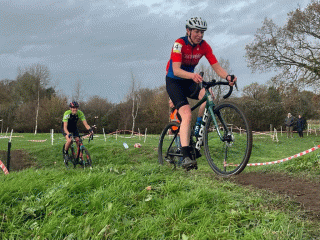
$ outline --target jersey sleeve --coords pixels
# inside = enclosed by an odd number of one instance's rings
[[[171,58],[172,62],[182,62],[182,49],[185,44],[183,40],[184,39],[177,39],[174,44],[172,50],[171,54]]]
[[[218,62],[214,54],[213,53],[212,49],[209,44],[205,41],[204,42],[204,49],[206,53],[205,52],[205,56],[210,64],[211,65],[212,65]]]
[[[81,121],[85,121],[86,120],[85,117],[84,113],[82,111],[78,110],[78,116]]]
[[[70,116],[70,111],[69,110],[65,112],[62,119],[62,122],[68,122],[68,120]]]

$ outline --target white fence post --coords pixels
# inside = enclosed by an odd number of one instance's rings
[[[54,138],[54,129],[51,129],[51,140],[53,146]]]
[[[103,127],[103,131],[105,142],[106,140],[106,136],[104,128]]]
[[[147,127],[145,130],[145,134],[144,143],[146,142],[147,132]]]
[[[13,128],[11,131],[10,140],[9,141],[11,142],[13,132]]]

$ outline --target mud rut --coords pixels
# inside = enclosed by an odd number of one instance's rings
[[[293,201],[297,202],[306,213],[312,218],[320,222],[320,183],[300,178],[289,176],[285,174],[275,173],[271,173],[252,172],[248,173],[242,173],[229,179],[230,181],[245,186],[251,186],[258,189],[263,189],[285,196],[289,196]]]

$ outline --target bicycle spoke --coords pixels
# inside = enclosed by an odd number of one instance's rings
[[[178,132],[174,132],[173,135],[171,131],[171,130],[173,126],[179,127],[179,124],[175,122],[171,122],[165,128],[160,136],[160,138],[158,150],[158,160],[160,164],[164,164],[166,162],[172,164],[176,164],[180,162],[178,161],[182,161],[182,155],[180,152],[180,142],[178,134]]]
[[[205,145],[205,151],[208,162],[212,169],[219,175],[227,176],[240,173],[245,168],[250,156],[252,144],[252,136],[249,124],[244,115],[237,105],[230,103],[223,103],[216,106],[215,111],[217,125],[216,127],[211,116],[206,124]],[[221,133],[219,137],[218,131]]]

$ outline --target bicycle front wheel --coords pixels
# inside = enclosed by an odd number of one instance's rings
[[[92,165],[92,161],[88,150],[84,147],[82,147],[82,158],[80,159],[80,163],[82,163],[83,168],[87,167],[91,167]]]
[[[211,116],[209,117],[205,127],[204,136],[204,148],[206,157],[209,164],[213,171],[219,175],[224,176],[229,176],[239,174],[246,166],[250,158],[252,146],[252,131],[249,123],[240,107],[233,103],[229,102],[225,102],[217,105],[214,110],[214,116],[217,124]]]
[[[66,166],[68,170],[69,167],[69,160],[74,166],[75,168],[75,155],[73,146],[71,145],[68,152],[68,158],[66,159],[64,159],[65,166]],[[65,144],[64,143],[62,151],[63,155],[64,155]]]
[[[162,132],[160,136],[158,148],[158,160],[159,164],[163,165],[165,163],[175,164],[179,164],[180,161],[182,161],[182,154],[180,150],[181,146],[180,145],[180,141],[178,133],[179,131],[180,124],[176,122],[170,122],[164,129]]]

